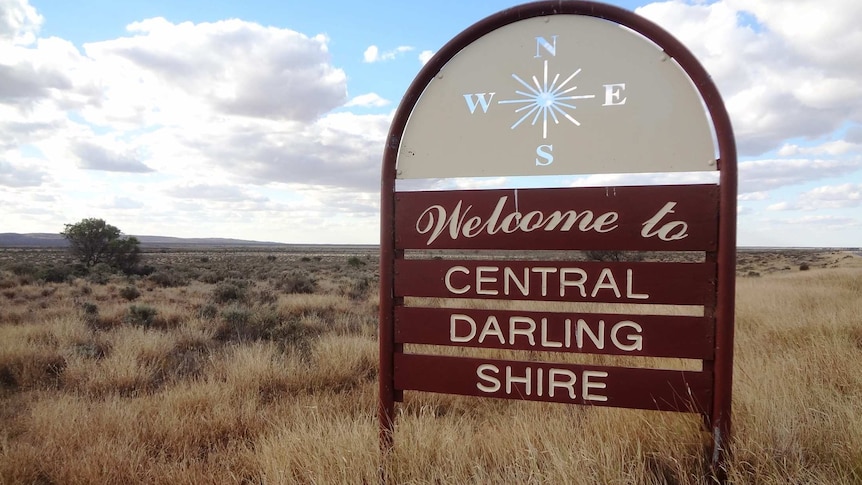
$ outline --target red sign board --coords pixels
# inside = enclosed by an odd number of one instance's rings
[[[506,249],[561,250],[569,249],[638,250],[701,250],[714,251],[717,246],[718,185],[684,185],[680,186],[657,186],[484,190],[440,192],[400,192],[395,195],[395,244],[399,249]]]
[[[384,156],[381,201],[380,398],[381,445],[391,448],[395,404],[406,390],[473,396],[703,414],[714,439],[713,465],[719,468],[730,432],[735,258],[736,153],[730,124],[716,88],[692,55],[665,31],[627,11],[595,2],[545,2],[515,7],[478,22],[441,49],[420,72],[395,114]],[[717,183],[626,186],[471,190],[396,191],[395,179],[582,174],[608,172],[718,171]],[[613,251],[626,257],[606,262],[588,258],[593,251]],[[583,45],[602,45],[615,55],[594,55],[583,50]],[[602,366],[584,363],[583,354],[604,355]],[[686,369],[672,368],[666,359],[690,361]],[[634,363],[633,357],[653,359],[648,368]]]

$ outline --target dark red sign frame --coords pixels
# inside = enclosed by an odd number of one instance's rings
[[[712,216],[689,215],[699,237],[681,240],[669,250],[703,251],[706,261],[694,265],[662,263],[661,273],[683,272],[685,284],[670,284],[663,298],[672,304],[698,304],[704,307],[704,317],[668,317],[589,314],[612,321],[625,317],[640,324],[643,331],[665,335],[684,324],[688,332],[675,338],[702,337],[690,350],[674,356],[704,359],[702,372],[664,371],[615,367],[584,374],[587,397],[593,386],[606,385],[594,375],[633,387],[632,392],[613,397],[614,402],[585,402],[592,405],[700,412],[712,436],[712,467],[720,478],[731,431],[731,410],[735,297],[737,154],[729,117],[713,80],[686,47],[660,27],[625,9],[589,1],[543,1],[510,8],[476,23],[451,40],[424,66],[409,88],[393,118],[383,158],[381,190],[380,333],[379,419],[381,448],[387,452],[393,445],[395,402],[401,400],[404,389],[562,402],[585,403],[582,397],[564,398],[576,394],[576,378],[586,366],[424,355],[403,353],[403,344],[442,344],[449,332],[465,332],[447,319],[453,311],[404,305],[404,297],[442,297],[440,282],[455,261],[405,259],[405,250],[438,249],[478,249],[667,250],[669,246],[638,239],[644,217],[656,208],[647,203],[633,210],[644,212],[639,220],[621,221],[614,238],[572,225],[568,235],[546,229],[550,208],[559,206],[577,189],[578,205],[569,208],[574,211],[613,212],[615,201],[606,193],[612,189],[620,201],[631,200],[625,193],[642,191],[660,203],[664,191],[706,207]],[[718,149],[719,184],[669,187],[625,187],[527,190],[519,192],[519,210],[524,214],[535,209],[534,223],[520,232],[511,224],[503,231],[500,220],[490,221],[489,210],[511,191],[395,192],[396,159],[407,121],[426,86],[451,58],[478,38],[518,20],[556,14],[571,14],[601,18],[629,28],[660,46],[687,74],[703,100],[715,131]],[[513,279],[531,265],[544,264],[543,268],[576,266],[586,274],[607,267],[610,273],[637,269],[639,275],[654,274],[646,263],[603,263],[520,261],[458,261],[458,274],[448,276],[464,297],[491,299],[519,299],[515,291],[503,296],[494,285],[501,276],[487,266],[511,268],[506,276]],[[416,222],[431,203],[451,212],[458,199],[479,218],[471,227],[437,227],[435,220]],[[456,345],[509,349],[531,349],[524,341],[525,329],[507,343],[489,337],[489,345],[464,342]],[[463,375],[465,370],[480,369],[488,392],[480,392],[462,377],[441,380],[438,376]],[[495,318],[505,319],[517,316],[521,325],[549,315],[497,310]],[[555,323],[548,323],[548,342],[560,342],[560,314]],[[538,394],[538,386],[528,393],[526,388],[543,382],[557,390],[555,397]],[[473,320],[488,318],[492,310],[460,310]],[[642,349],[642,355],[664,356],[673,350],[667,347]],[[643,275],[639,283],[662,295],[659,283]],[[628,351],[617,346],[598,353],[626,355]],[[637,303],[635,296],[614,300],[621,303]],[[504,390],[501,379],[514,376]],[[464,277],[481,278],[471,285]],[[552,229],[560,226],[559,214]],[[580,301],[561,297],[558,301]],[[482,266],[484,274],[474,274]],[[685,390],[691,397],[680,397]]]

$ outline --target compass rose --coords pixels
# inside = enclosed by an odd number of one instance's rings
[[[592,100],[597,98],[597,94],[577,94],[576,77],[583,71],[579,66],[568,75],[568,70],[550,76],[548,58],[540,59],[546,54],[551,58],[556,58],[558,35],[553,35],[550,42],[543,36],[536,37],[536,55],[531,57],[544,61],[541,77],[534,75],[527,80],[515,73],[510,74],[519,86],[514,89],[514,97],[496,101],[496,105],[513,105],[517,119],[509,126],[513,130],[526,123],[534,127],[541,122],[542,132],[541,144],[537,145],[535,162],[536,166],[547,166],[554,162],[554,145],[549,139],[549,124],[559,125],[566,120],[576,127],[581,126],[581,121],[574,116],[579,104],[583,107],[590,107],[577,101],[582,100]],[[482,92],[462,94],[470,115],[488,115],[497,92]],[[589,102],[589,106],[596,106],[596,101],[601,102],[600,107],[617,107],[626,105],[625,83],[600,84],[604,90],[603,99]],[[590,113],[589,109],[579,117]]]
[[[514,111],[520,113],[527,111],[510,127],[514,129],[526,120],[532,117],[531,125],[535,126],[539,119],[542,118],[542,138],[547,139],[549,116],[556,125],[560,123],[559,115],[579,127],[581,123],[566,110],[576,110],[576,105],[570,104],[570,100],[595,98],[595,95],[569,95],[578,88],[574,85],[567,87],[568,83],[574,79],[581,71],[581,68],[576,70],[558,85],[560,74],[556,74],[549,85],[548,61],[544,59],[543,81],[540,83],[536,76],[532,76],[533,85],[525,81],[516,74],[512,74],[513,78],[521,84],[528,91],[516,90],[515,93],[523,97],[519,99],[500,100],[497,104],[518,104],[523,105]]]

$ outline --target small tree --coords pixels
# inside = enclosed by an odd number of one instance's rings
[[[127,273],[132,272],[140,260],[140,251],[138,239],[130,236],[122,237],[119,228],[106,223],[103,219],[89,218],[74,224],[65,224],[65,230],[60,233],[69,241],[72,254],[88,268],[100,263],[106,263]]]

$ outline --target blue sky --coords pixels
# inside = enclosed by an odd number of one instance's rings
[[[60,232],[64,224],[99,216],[130,234],[188,237],[226,237],[295,243],[376,243],[378,239],[378,191],[381,151],[393,110],[425,59],[471,23],[521,2],[496,0],[416,2],[200,1],[124,1],[0,0],[0,232]],[[709,71],[721,91],[733,121],[740,150],[739,245],[747,246],[862,246],[862,64],[857,53],[862,51],[862,3],[855,0],[678,1],[660,2],[609,2],[636,12],[661,25],[689,47]],[[626,182],[611,175],[586,177],[577,183],[602,185]]]

